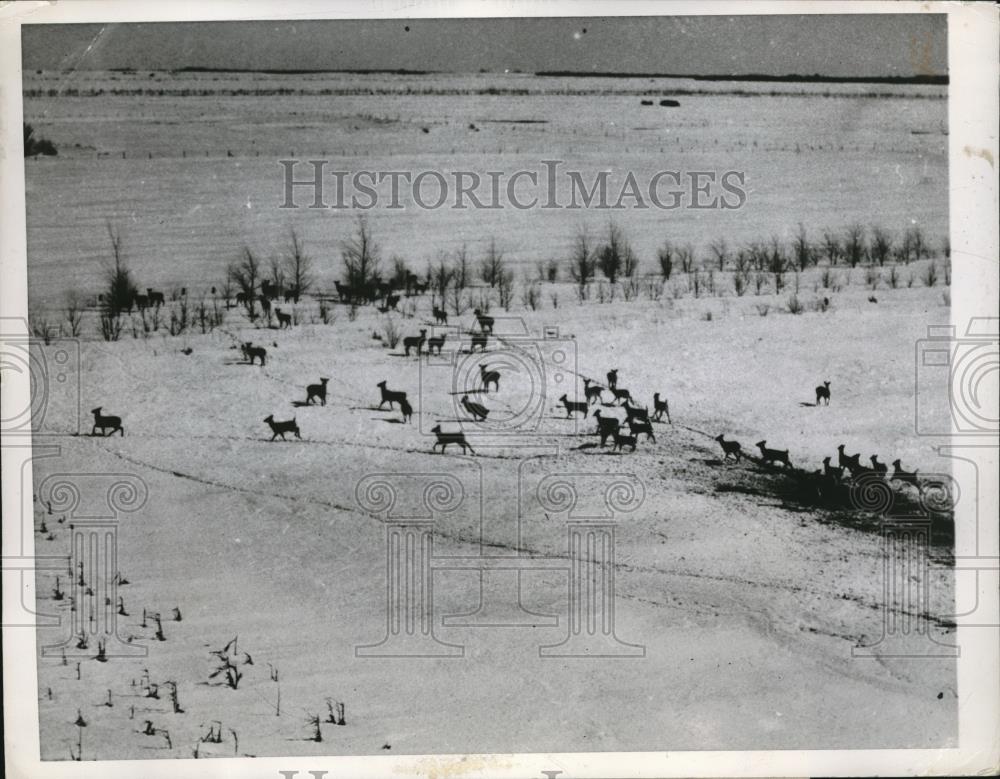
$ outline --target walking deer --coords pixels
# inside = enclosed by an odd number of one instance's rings
[[[766,447],[766,440],[758,441],[756,446],[760,449],[763,463],[782,463],[783,468],[791,468],[788,450],[783,450],[771,449]]]
[[[442,432],[440,425],[437,425],[430,430],[436,437],[436,441],[431,450],[435,452],[439,445],[443,455],[448,445],[456,445],[461,447],[463,455],[467,448],[471,453],[475,454],[474,450],[465,438],[464,433],[460,432]]]
[[[272,438],[269,440],[274,441],[279,434],[284,441],[285,439],[285,433],[293,433],[297,439],[301,439],[300,431],[295,418],[285,421],[275,421],[272,414],[263,420],[268,424],[272,431]]]
[[[97,407],[91,411],[94,417],[94,423],[91,435],[96,435],[97,428],[101,430],[101,436],[112,435],[117,431],[122,438],[124,434],[121,417],[110,415],[105,416],[101,414],[102,407]],[[110,433],[104,432],[110,428]]]

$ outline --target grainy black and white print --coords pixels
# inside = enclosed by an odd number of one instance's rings
[[[938,448],[952,432],[996,436],[997,320],[974,319],[952,328],[949,217],[947,21],[942,14],[879,15],[445,19],[25,25],[22,33],[29,332],[7,344],[41,389],[19,423],[32,426],[34,577],[40,757],[48,761],[466,753],[947,748],[958,743],[953,512],[974,490],[956,488],[957,460]]]

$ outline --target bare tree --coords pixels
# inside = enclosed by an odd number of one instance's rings
[[[803,224],[799,223],[797,234],[793,240],[792,247],[796,265],[799,271],[804,271],[807,267],[814,252],[809,244],[807,232]]]
[[[260,264],[258,259],[248,247],[244,247],[242,259],[231,263],[228,269],[228,277],[238,290],[238,298],[241,298],[249,319],[253,321],[257,318],[256,303],[256,291],[260,278]]]
[[[104,294],[104,309],[112,317],[120,316],[124,312],[131,310],[137,290],[137,286],[133,280],[123,254],[123,243],[121,233],[108,222],[107,227],[111,248],[111,263],[106,270],[106,290]]]
[[[290,231],[290,248],[285,260],[287,278],[291,286],[290,290],[293,295],[294,302],[298,303],[301,296],[310,291],[315,281],[312,258],[306,254],[304,244],[293,227]]]
[[[581,229],[574,241],[573,251],[569,261],[569,276],[581,289],[585,289],[595,273],[596,261],[593,248],[590,242],[589,236],[585,229]]]
[[[491,238],[488,250],[484,259],[482,260],[480,269],[481,277],[485,283],[489,284],[491,288],[495,287],[499,283],[505,267],[503,252],[497,247],[495,238]]]
[[[710,249],[717,264],[718,270],[723,271],[729,258],[729,250],[725,239],[718,239],[710,244]]]
[[[853,224],[847,228],[843,245],[843,250],[845,258],[852,268],[856,267],[862,260],[865,254],[864,235],[864,228],[858,224]]]
[[[843,255],[841,242],[838,236],[833,232],[829,230],[825,230],[823,236],[823,248],[830,266],[834,266]]]
[[[657,252],[657,257],[662,278],[664,282],[669,279],[673,270],[674,248],[668,239]]]
[[[345,266],[345,282],[357,294],[359,293],[373,297],[379,279],[381,260],[378,246],[374,240],[370,226],[364,216],[358,216],[355,233],[352,238],[342,243],[341,251]]]
[[[608,228],[607,241],[599,250],[597,254],[599,268],[611,284],[615,283],[620,274],[627,271],[635,262],[635,257],[622,229],[611,220]]]
[[[498,292],[499,302],[505,311],[509,311],[514,298],[514,272],[510,270],[502,269],[496,283],[496,287]]]
[[[885,262],[892,254],[892,239],[888,232],[880,227],[877,226],[872,229],[872,235],[869,250],[870,256],[873,262],[878,262],[879,266],[884,266]]]
[[[468,251],[464,242],[462,246],[456,253],[453,274],[453,283],[459,291],[465,290],[471,282],[471,276],[472,272],[469,264]]]
[[[436,265],[431,265],[429,269],[428,278],[432,293],[440,299],[442,307],[444,306],[446,294],[449,287],[452,283],[454,278],[454,271],[448,264],[446,258],[440,254]]]

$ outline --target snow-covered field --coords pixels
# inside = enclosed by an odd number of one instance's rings
[[[297,306],[303,322],[287,330],[263,329],[234,309],[216,331],[98,341],[90,321],[81,349],[79,406],[122,416],[125,436],[74,435],[74,396],[53,393],[45,422],[61,455],[34,461],[36,489],[52,473],[134,473],[149,487],[146,505],[120,520],[117,569],[126,577],[118,634],[149,649],[146,657],[93,659],[42,657],[38,667],[42,757],[67,760],[81,741],[83,759],[252,755],[624,750],[939,747],[957,740],[954,660],[852,656],[852,647],[877,642],[883,631],[885,562],[876,520],[782,498],[780,478],[751,462],[723,463],[715,435],[789,450],[793,465],[810,473],[838,446],[929,473],[944,466],[914,434],[914,350],[930,325],[948,322],[947,287],[920,281],[930,259],[899,267],[900,287],[866,288],[860,266],[833,292],[813,268],[799,278],[803,314],[787,312],[789,291],[735,296],[729,283],[710,296],[669,286],[660,299],[578,303],[569,284],[543,285],[539,309],[493,307],[497,334],[485,355],[467,355],[472,313],[454,317],[442,358],[406,357],[372,336],[385,332],[386,314],[334,305],[335,320],[320,324],[311,297]],[[123,220],[134,270],[145,286],[207,288],[243,241],[273,241],[289,220],[269,202],[276,184],[255,156],[188,162],[170,158],[111,160],[81,153],[28,162],[29,270],[34,300],[56,307],[68,283],[95,294],[105,218]],[[894,111],[931,127],[944,118],[943,100],[725,97],[759,124],[717,121],[750,143],[755,131],[785,151],[729,151],[758,172],[772,163],[796,191],[769,191],[733,224],[667,217],[621,213],[621,221],[651,273],[654,248],[669,234],[702,246],[725,234],[733,243],[863,220],[901,229],[915,219],[935,238],[946,228],[944,159],[911,146],[930,142],[877,112]],[[396,484],[395,518],[428,518],[426,484],[448,481],[462,500],[429,513],[434,522],[433,631],[440,642],[465,647],[461,657],[365,657],[355,648],[380,642],[386,632],[386,528],[375,498],[356,489],[374,478]],[[645,647],[641,657],[551,657],[538,651],[566,639],[572,607],[566,521],[583,517],[615,522],[614,631],[622,642]],[[570,217],[443,215],[436,213],[372,218],[387,252],[405,250],[416,270],[437,251],[498,229],[513,263],[564,255],[578,224]],[[612,367],[643,406],[659,391],[669,399],[672,424],[654,423],[655,438],[619,455],[597,445],[593,419],[568,419],[557,398],[583,399],[582,376],[603,382]],[[65,109],[112,112],[94,122],[161,120],[182,105],[212,106],[204,135],[254,128],[253,98],[209,105],[206,98],[95,98],[29,98],[44,134],[59,142],[71,123]],[[499,392],[472,395],[492,413],[483,429],[462,423],[476,454],[432,453],[432,425],[458,430],[457,392],[482,362],[501,370]],[[930,596],[917,613],[892,612],[947,645],[954,597],[949,547],[935,543],[926,570],[912,573]],[[497,103],[477,95],[447,99],[394,98],[386,113],[427,112],[455,131]],[[297,222],[321,259],[321,284],[333,286],[337,242],[348,236],[347,216],[323,214]],[[823,110],[839,116],[846,144],[869,149],[872,127],[885,153],[801,152]],[[71,531],[40,502],[36,507],[37,553],[66,553]],[[516,555],[540,564],[519,574],[462,570],[451,558]],[[540,498],[544,478],[574,473],[578,499],[569,513]],[[917,176],[927,158],[933,184],[892,198],[897,179],[860,176],[875,165]],[[611,514],[602,483],[638,484],[641,506]],[[53,599],[56,571],[38,573],[38,612],[69,616],[69,603]],[[431,300],[417,297],[412,316],[391,315],[406,336],[432,327]],[[413,400],[413,420],[377,407],[381,379]],[[540,399],[539,413],[513,435],[497,435],[495,424]],[[303,440],[270,441],[267,415],[298,421]],[[216,651],[236,636],[230,655],[242,676],[235,690],[223,683]],[[249,340],[268,348],[267,365],[247,365],[236,345]],[[327,405],[303,406],[306,386],[330,378]],[[472,627],[444,617],[475,612],[480,601],[498,607]],[[595,136],[593,146],[616,165],[630,164],[617,145]],[[722,167],[696,126],[682,142]],[[38,629],[40,647],[67,639],[65,627]],[[327,723],[327,700],[344,703],[345,726]],[[831,405],[814,408],[814,386],[831,380]],[[535,373],[517,344],[538,356],[545,371]],[[419,157],[419,129],[401,153]],[[149,135],[170,149],[172,134],[160,128]],[[301,135],[294,151],[322,152]],[[151,619],[142,610],[162,614],[162,642]],[[858,194],[884,190],[877,207]],[[222,742],[202,739],[218,721]],[[167,680],[176,683],[178,713],[169,698]],[[844,111],[853,99],[867,111]]]

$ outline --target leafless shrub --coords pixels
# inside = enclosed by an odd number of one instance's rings
[[[900,281],[900,277],[897,268],[897,267],[894,263],[890,268],[888,279],[888,283],[892,289],[896,289],[899,285]]]
[[[725,239],[718,239],[710,244],[709,248],[715,262],[719,271],[723,271],[729,260],[729,250]]]
[[[319,299],[319,315],[323,324],[328,325],[335,321],[335,314],[332,305],[324,298]]]
[[[492,288],[495,288],[501,281],[503,277],[505,269],[504,254],[502,250],[497,246],[495,238],[491,238],[487,252],[480,265],[480,273],[482,280]]]
[[[65,326],[66,335],[73,338],[79,337],[81,330],[84,305],[76,291],[71,291],[66,294],[63,311],[63,322]]]
[[[868,265],[865,270],[865,285],[873,291],[878,287],[881,280],[881,273],[876,269],[874,265]]]
[[[37,304],[33,304],[29,306],[29,322],[32,334],[37,338],[42,340],[45,345],[49,345],[57,333],[57,327],[53,321],[49,317],[48,313]]]
[[[638,298],[640,287],[640,282],[635,276],[631,276],[624,279],[621,284],[622,294],[625,301],[631,301]]]
[[[540,299],[540,289],[538,283],[525,279],[522,286],[521,301],[525,308],[533,311],[537,310]]]
[[[734,291],[737,296],[741,297],[745,294],[747,287],[747,278],[744,273],[737,271],[733,273],[732,283]]]
[[[803,309],[803,306],[796,294],[791,294],[787,300],[786,305],[787,311],[791,314],[796,315],[802,313]]]
[[[756,308],[757,312],[760,317],[765,317],[769,314],[770,306],[767,304],[756,304]]]
[[[942,290],[942,301],[945,306],[951,306],[951,301],[950,290]]]
[[[761,269],[755,272],[753,279],[756,296],[760,296],[766,286],[767,280],[767,275]]]
[[[694,266],[695,254],[692,246],[689,244],[676,250],[676,256],[681,268],[682,272],[686,273],[690,273]]]

